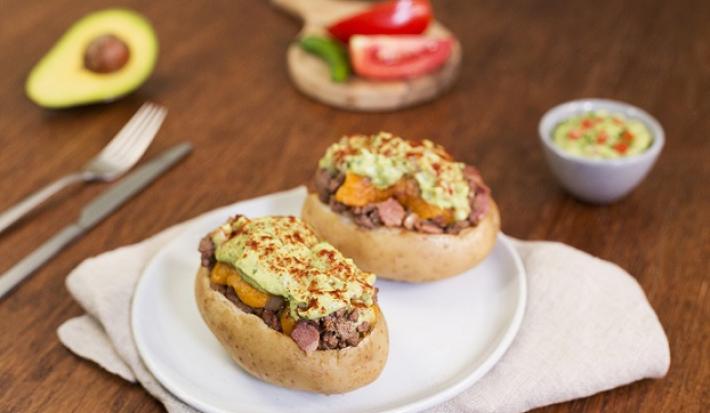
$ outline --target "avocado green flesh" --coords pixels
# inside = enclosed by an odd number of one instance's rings
[[[133,91],[146,80],[154,68],[158,52],[158,41],[151,24],[141,15],[133,11],[122,9],[109,9],[92,13],[80,19],[69,29],[31,71],[26,84],[26,92],[29,98],[40,106],[51,108],[58,108],[97,102],[109,101]],[[112,34],[124,42],[130,50],[129,60],[123,67],[112,73],[94,73],[84,67],[84,53],[89,43],[96,38],[107,34]]]
[[[313,231],[301,221],[291,217],[267,217],[251,219],[240,217],[212,232],[211,236],[216,248],[215,256],[218,261],[229,264],[236,268],[247,282],[259,290],[283,297],[288,301],[292,317],[296,319],[317,319],[343,308],[350,309],[357,306],[360,311],[360,321],[374,321],[373,303],[375,275],[361,271],[348,259],[326,242],[320,241]]]

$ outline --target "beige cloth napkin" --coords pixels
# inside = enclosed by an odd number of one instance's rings
[[[527,270],[528,296],[526,312],[518,335],[505,355],[487,375],[457,397],[429,411],[438,413],[461,412],[522,412],[541,406],[583,397],[645,378],[661,378],[668,372],[670,361],[669,345],[662,327],[642,290],[633,277],[617,266],[560,243],[513,241]],[[59,327],[58,334],[62,343],[79,356],[93,361],[112,373],[132,382],[138,381],[147,391],[162,402],[170,413],[196,412],[165,390],[143,365],[133,341],[130,325],[130,306],[134,288],[145,266],[156,252],[170,240],[180,235],[187,222],[168,229],[142,242],[102,254],[81,263],[67,278],[67,289],[88,314],[67,321]]]

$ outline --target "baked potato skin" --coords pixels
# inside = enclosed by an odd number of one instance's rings
[[[425,234],[403,229],[382,227],[371,229],[359,227],[347,217],[334,212],[326,205],[319,200],[316,194],[310,193],[305,200],[302,211],[302,219],[311,226],[319,235],[338,249],[346,256],[352,258],[361,270],[375,273],[380,278],[417,283],[433,281],[454,276],[480,263],[489,253],[495,244],[500,225],[500,217],[496,204],[491,200],[491,207],[482,221],[475,227],[465,229],[457,235],[447,234]]]
[[[370,383],[379,376],[387,360],[389,345],[386,321],[377,307],[377,322],[371,333],[356,346],[338,350],[317,350],[307,356],[291,338],[270,328],[257,316],[243,312],[219,292],[210,287],[209,272],[206,268],[201,267],[196,277],[195,292],[198,308],[206,324],[235,362],[252,375],[266,382],[289,388],[327,394],[345,393]]]

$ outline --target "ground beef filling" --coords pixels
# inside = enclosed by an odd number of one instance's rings
[[[371,326],[366,321],[357,325],[358,315],[358,309],[348,310],[342,309],[316,320],[301,320],[297,321],[290,335],[299,347],[307,353],[317,350],[341,349],[352,346],[357,346],[362,339],[370,332]],[[279,332],[283,332],[279,316],[280,312],[289,304],[282,297],[271,296],[264,308],[253,308],[242,302],[230,286],[210,283],[211,288],[221,293],[241,311],[261,318],[267,326]],[[199,250],[201,254],[202,266],[210,271],[215,262],[214,253],[214,245],[209,237],[205,237],[199,244]]]
[[[331,210],[337,213],[349,215],[357,225],[367,228],[386,227],[401,227],[406,229],[424,233],[437,234],[445,233],[456,234],[469,227],[475,227],[485,215],[490,205],[490,189],[484,184],[480,174],[474,167],[467,165],[464,170],[464,176],[470,186],[469,199],[471,212],[466,220],[458,221],[451,224],[445,222],[441,219],[422,219],[416,214],[408,210],[394,198],[390,198],[382,202],[370,204],[360,207],[354,207],[346,205],[335,200],[335,193],[344,181],[344,175],[340,173],[332,174],[327,169],[318,169],[312,183],[313,188],[322,202],[330,206]]]

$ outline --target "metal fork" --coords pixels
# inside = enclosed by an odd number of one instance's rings
[[[61,190],[70,185],[79,182],[102,181],[110,181],[118,177],[131,168],[137,162],[147,149],[161,125],[167,113],[164,107],[151,103],[145,103],[124,126],[101,152],[92,159],[79,171],[65,176],[30,195],[4,212],[0,214],[0,233],[40,204]]]

